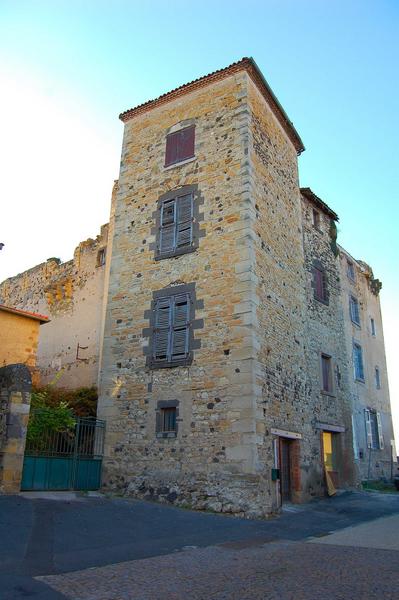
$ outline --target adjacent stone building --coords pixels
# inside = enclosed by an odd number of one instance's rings
[[[372,269],[364,262],[356,260],[340,246],[339,251],[339,263],[341,278],[341,293],[345,324],[346,352],[351,358],[352,373],[350,379],[350,392],[353,415],[353,431],[354,457],[361,479],[389,478],[396,473],[396,454],[391,413],[383,332],[379,294],[382,282],[374,278]]]
[[[115,183],[109,225],[102,228],[101,237],[80,244],[72,261],[63,265],[51,260],[0,285],[0,298],[12,300],[14,306],[44,311],[52,318],[38,352],[44,382],[64,368],[60,384],[70,387],[95,383],[99,366],[99,418],[106,420],[104,486],[143,497],[247,516],[261,516],[277,510],[285,501],[301,502],[332,489],[357,485],[362,477],[387,475],[392,429],[377,285],[368,266],[353,260],[356,282],[348,281],[345,251],[336,243],[336,214],[310,188],[299,188],[297,156],[304,150],[300,137],[252,59],[246,59],[203,77],[120,115],[125,125],[119,181]],[[361,381],[354,381],[354,343],[361,344],[367,372]],[[353,324],[348,305],[351,295],[359,300],[362,324]],[[371,381],[377,381],[377,367],[380,389],[372,390]],[[374,319],[374,335],[367,331]]]

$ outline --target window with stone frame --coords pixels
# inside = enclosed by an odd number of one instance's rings
[[[179,402],[176,400],[171,400],[167,401],[160,401],[157,403],[156,414],[156,436],[162,438],[171,438],[176,437],[178,429],[178,408]]]
[[[143,335],[150,337],[150,344],[145,350],[147,357],[147,366],[153,369],[168,367],[184,366],[191,364],[194,350],[200,348],[200,341],[194,339],[194,329],[203,328],[203,321],[195,318],[195,308],[202,307],[202,302],[196,301],[194,283],[168,287],[153,293],[152,308],[144,314],[150,318],[150,327],[143,330]]]
[[[375,386],[377,390],[381,389],[381,382],[380,371],[379,367],[375,367]]]
[[[376,329],[375,322],[374,318],[370,318],[370,322],[371,334],[374,338],[376,335]]]
[[[322,390],[324,393],[332,395],[334,393],[333,378],[332,358],[328,355],[323,353],[321,355],[321,376]]]
[[[349,307],[350,317],[352,322],[360,327],[360,313],[359,302],[357,298],[351,295],[350,294],[349,301]]]
[[[328,305],[328,301],[327,280],[325,270],[323,266],[316,260],[313,266],[313,280],[314,298],[320,302]]]
[[[382,430],[381,416],[380,413],[372,409],[365,409],[365,421],[366,427],[367,447],[370,449],[376,449],[376,450],[384,448],[384,442]]]
[[[200,198],[197,185],[192,185],[173,190],[161,196],[158,202],[157,209],[154,214],[155,220],[155,227],[152,231],[156,237],[155,244],[151,244],[151,248],[155,249],[155,259],[158,260],[182,255],[194,251],[198,248],[200,234],[203,234],[199,230],[199,222],[204,216],[199,214],[199,204],[204,201]]]
[[[195,156],[195,125],[191,125],[171,133],[166,136],[165,167],[170,166],[189,159]]]
[[[347,277],[353,281],[355,281],[355,268],[354,264],[351,260],[347,259]]]
[[[364,382],[365,378],[364,371],[363,357],[362,348],[359,343],[353,342],[353,356],[354,372],[354,376],[355,380]]]
[[[312,211],[312,217],[313,225],[316,229],[320,229],[320,212],[313,208]]]

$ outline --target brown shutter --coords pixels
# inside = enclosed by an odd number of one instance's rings
[[[165,163],[165,167],[175,163],[179,160],[178,155],[178,151],[180,132],[176,132],[168,135],[166,139],[166,148]]]
[[[184,160],[190,158],[194,156],[195,129],[194,125],[184,129],[179,132],[180,134],[179,146],[178,155],[178,160]]]

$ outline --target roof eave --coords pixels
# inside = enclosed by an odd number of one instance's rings
[[[271,106],[273,112],[296,149],[298,155],[305,150],[303,143],[293,124],[273,92],[253,58],[249,58],[245,57],[239,61],[219,70],[213,72],[176,88],[160,96],[121,113],[118,117],[125,123],[132,118],[173,100],[183,94],[189,93],[195,90],[243,70],[247,72],[266,100]]]

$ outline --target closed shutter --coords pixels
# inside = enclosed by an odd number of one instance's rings
[[[366,432],[367,444],[367,448],[372,448],[372,436],[371,415],[369,409],[365,409],[365,416]]]
[[[320,300],[325,300],[325,279],[324,272],[320,269],[316,267],[314,267],[314,293],[316,298]]]
[[[362,353],[362,347],[356,344],[355,343],[353,353],[354,351],[354,362],[355,378],[363,381],[364,379],[364,371]]]
[[[182,247],[191,245],[192,241],[193,209],[193,199],[191,194],[177,198],[177,224],[176,247]]]
[[[175,163],[179,160],[178,157],[178,151],[180,132],[176,132],[168,135],[166,139],[166,145],[165,166],[167,166]]]
[[[180,135],[178,156],[178,160],[182,160],[190,158],[194,156],[194,144],[195,130],[195,126],[191,126],[179,131]]]
[[[332,387],[331,382],[331,360],[329,357],[322,355],[322,367],[323,391],[330,392]]]
[[[161,216],[160,221],[161,223],[159,241],[159,250],[160,254],[166,254],[174,251],[175,247],[176,212],[176,203],[174,199],[163,203],[161,207]]]
[[[382,449],[384,448],[384,442],[382,430],[381,416],[379,412],[377,412],[376,415],[378,431],[379,448]]]
[[[167,135],[166,142],[165,167],[171,165],[194,156],[195,134],[195,126],[191,126]]]
[[[183,294],[175,297],[174,299],[173,322],[172,342],[171,347],[172,360],[184,358],[188,354],[189,324],[189,298],[187,294]]]
[[[170,344],[171,322],[171,304],[172,306],[171,298],[165,298],[157,301],[155,307],[155,324],[153,340],[153,358],[156,360],[168,360]]]

